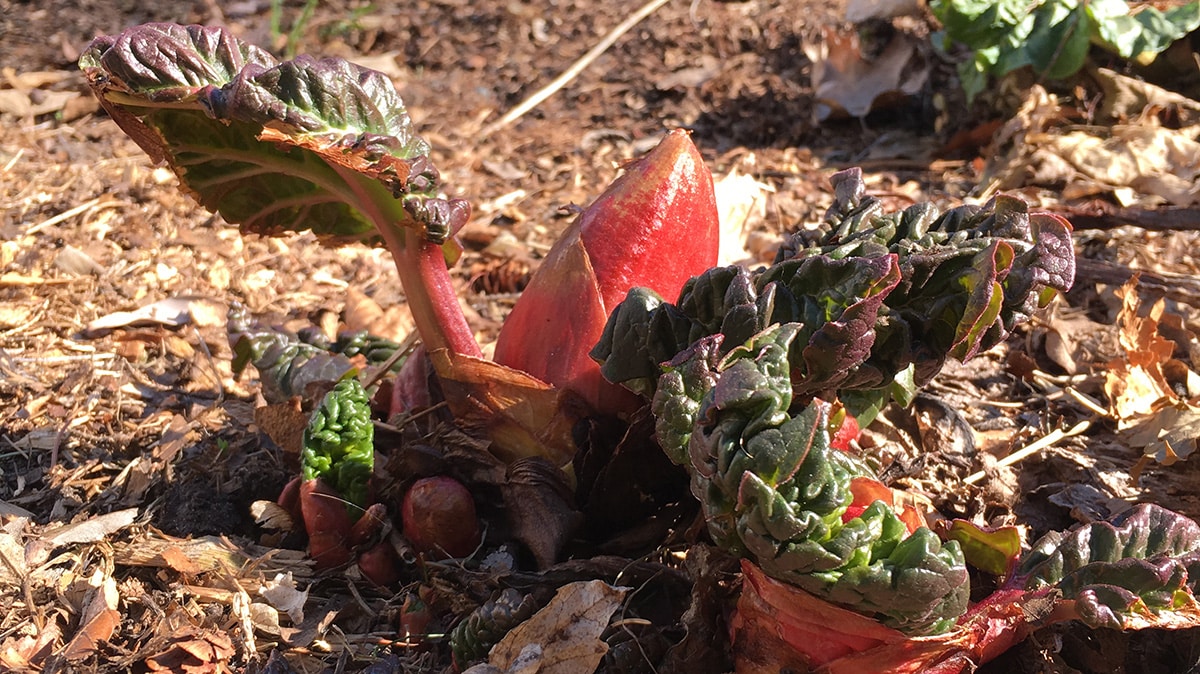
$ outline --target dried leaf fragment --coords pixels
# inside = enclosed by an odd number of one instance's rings
[[[221,674],[232,671],[226,663],[235,653],[232,641],[226,633],[214,630],[201,630],[188,626],[177,635],[175,640],[162,651],[147,658],[145,663],[150,672],[181,672],[187,674]]]
[[[85,601],[79,623],[80,627],[62,652],[63,657],[68,660],[76,660],[92,655],[99,643],[110,640],[121,620],[121,615],[116,610],[118,602],[118,592],[115,580],[111,577],[98,570],[88,582],[92,587]]]
[[[33,669],[41,663],[50,654],[61,638],[61,632],[57,622],[50,622],[42,629],[31,635],[12,636],[0,643],[0,670],[7,671],[28,671]]]
[[[560,588],[549,604],[510,632],[491,650],[489,664],[504,671],[535,671],[539,674],[575,674],[594,671],[609,648],[600,638],[612,615],[619,607],[628,589],[609,585],[603,581],[594,580],[571,583]]]
[[[43,536],[42,541],[50,548],[76,543],[93,543],[101,540],[132,524],[137,515],[137,508],[131,508],[98,516],[79,522],[58,527],[47,532]]]
[[[277,574],[274,579],[265,582],[258,592],[273,608],[286,612],[294,625],[298,625],[304,622],[304,606],[308,599],[309,589],[299,590],[291,572]]]
[[[1159,326],[1165,319],[1165,302],[1161,299],[1144,312],[1137,291],[1138,279],[1136,275],[1116,293],[1122,300],[1122,308],[1118,317],[1120,344],[1125,354],[1109,362],[1106,375],[1105,392],[1109,399],[1110,415],[1115,418],[1129,445],[1143,450],[1144,457],[1131,473],[1135,479],[1146,462],[1152,458],[1163,465],[1170,465],[1191,455],[1197,448],[1197,440],[1200,436],[1200,397],[1185,398],[1177,392],[1168,373],[1183,373],[1184,378],[1191,379],[1196,375],[1185,363],[1173,357],[1177,344],[1162,334]]]

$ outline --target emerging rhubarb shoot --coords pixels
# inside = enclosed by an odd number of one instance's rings
[[[593,204],[583,211],[550,251],[504,324],[496,344],[495,361],[529,373],[548,383],[576,392],[600,412],[624,412],[638,401],[619,387],[604,380],[597,365],[587,353],[600,338],[609,315],[630,289],[643,286],[665,296],[675,296],[689,278],[716,264],[719,244],[719,228],[712,177],[685,131],[673,131],[648,155],[631,163],[624,172]]]

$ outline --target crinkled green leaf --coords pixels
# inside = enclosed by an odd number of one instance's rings
[[[469,216],[465,202],[437,199],[438,174],[428,159],[429,146],[415,134],[402,102],[387,76],[339,59],[318,60],[305,56],[279,63],[267,52],[239,41],[223,28],[154,23],[133,27],[117,35],[95,38],[79,61],[94,91],[114,120],[155,160],[167,162],[202,205],[249,231],[264,234],[311,230],[332,243],[379,240],[378,222],[419,228],[430,241],[441,242]]]
[[[240,376],[247,366],[253,365],[260,373],[264,398],[271,403],[280,403],[298,395],[303,395],[311,384],[337,381],[354,367],[347,357],[304,341],[297,334],[279,330],[261,328],[251,325],[249,312],[242,304],[234,302],[230,305],[227,322],[227,333],[233,356],[232,369],[235,376]]]
[[[942,631],[967,609],[966,569],[957,543],[944,544],[926,527],[911,533],[892,509],[879,500],[845,523],[841,517],[853,500],[851,478],[868,476],[871,472],[846,453],[830,448],[828,404],[815,400],[794,412],[791,381],[793,343],[804,330],[800,323],[782,323],[768,328],[716,360],[717,337],[702,340],[669,365],[654,400],[660,440],[674,460],[686,458],[694,494],[701,502],[713,539],[724,547],[747,555],[769,575],[806,589],[820,597],[883,619],[886,623],[911,633]]]
[[[1154,625],[1171,626],[1181,621],[1191,625],[1200,623],[1195,594],[1200,580],[1200,526],[1186,517],[1153,504],[1141,504],[1105,522],[1094,522],[1067,533],[1051,532],[1038,541],[1022,559],[1008,585],[1033,591],[1048,587],[1056,587],[1065,599],[1075,600],[1076,616],[1093,627],[1105,626],[1119,629]]]
[[[350,358],[360,355],[369,364],[380,365],[391,358],[402,345],[395,342],[363,332],[345,333],[332,342],[322,333],[314,329],[295,333],[279,329],[259,327],[251,324],[250,315],[244,305],[234,301],[228,310],[227,333],[233,356],[232,371],[238,377],[251,364],[260,372],[264,398],[271,403],[280,403],[294,396],[304,396],[311,385],[326,382],[336,382],[355,367]],[[397,371],[405,360],[399,359],[391,367]]]
[[[919,204],[897,213],[884,213],[882,202],[866,194],[860,171],[852,170],[834,175],[835,200],[819,232],[798,234],[785,244],[773,266],[751,272],[735,267],[713,269],[687,283],[675,305],[634,293],[613,313],[593,356],[601,361],[604,375],[648,395],[663,364],[705,335],[723,334],[722,348],[729,351],[769,325],[793,322],[801,324],[791,348],[792,393],[800,398],[838,393],[857,414],[870,414],[895,394],[908,397],[938,372],[949,354],[964,360],[1003,341],[1014,327],[1043,305],[1047,293],[1069,289],[1075,271],[1069,224],[1054,215],[1030,214],[1022,200],[1000,196],[982,206],[963,206],[940,214],[931,204]]]
[[[722,339],[719,334],[698,341],[666,365],[666,370],[659,379],[657,390],[652,401],[652,410],[655,417],[656,435],[661,446],[671,460],[680,466],[688,462],[687,451],[696,420],[699,415],[701,402],[715,384],[719,350]]]
[[[302,476],[305,481],[320,478],[335,489],[361,512],[368,504],[369,481],[373,471],[374,460],[373,431],[369,399],[365,390],[356,377],[352,375],[343,378],[324,397],[320,405],[313,413],[303,435],[303,447],[301,453]]]

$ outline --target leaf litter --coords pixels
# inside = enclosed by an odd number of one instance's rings
[[[3,418],[2,596],[7,615],[0,655],[5,668],[50,667],[65,655],[86,655],[84,662],[215,672],[275,643],[292,643],[289,668],[350,658],[368,663],[374,650],[395,642],[399,599],[358,582],[332,583],[314,577],[304,553],[278,545],[250,523],[250,502],[278,494],[290,459],[256,437],[255,380],[233,378],[223,322],[180,326],[114,326],[110,336],[83,338],[89,322],[183,296],[232,297],[247,301],[253,312],[298,328],[313,322],[312,307],[323,307],[349,327],[378,326],[349,310],[343,288],[354,288],[389,306],[400,296],[388,264],[368,250],[323,251],[304,235],[280,242],[243,238],[161,187],[170,178],[148,165],[108,123],[68,110],[72,101],[91,102],[90,96],[42,96],[80,83],[65,69],[52,78],[20,77],[7,89],[48,110],[9,109],[0,141],[3,217],[0,390],[7,408]],[[973,372],[952,372],[938,394],[959,402],[973,434],[1013,419],[1038,433],[1097,413],[1069,391],[1101,400],[1104,367],[1147,367],[1155,398],[1136,396],[1147,410],[1194,406],[1196,394],[1185,385],[1197,367],[1186,337],[1197,329],[1195,308],[1168,300],[1154,319],[1153,333],[1172,342],[1172,354],[1122,344],[1123,356],[1066,339],[1055,357],[1036,343],[1001,347],[999,355],[1025,354],[1045,376],[1004,379],[1004,357]],[[721,95],[741,91],[743,100],[795,91],[786,69],[757,72],[739,60],[709,73],[682,99],[656,99],[626,79],[583,78],[579,106],[619,99],[640,122],[597,111],[599,119],[636,137],[657,130],[662,117],[732,134],[725,144],[750,146],[756,157],[751,173],[766,186],[760,222],[765,232],[797,226],[828,205],[821,173],[829,164],[804,152],[757,146],[766,133],[745,127],[746,110],[718,108]],[[585,202],[613,177],[616,163],[635,154],[635,143],[606,135],[585,155],[577,142],[536,117],[523,132],[499,133],[485,146],[530,176],[539,194],[521,204],[524,214],[502,209],[476,224],[511,233],[534,256],[563,224],[558,205]],[[1042,510],[1052,519],[1089,498],[1110,508],[1137,498],[1199,515],[1192,461],[1162,469],[1146,463],[1141,485],[1128,482],[1138,451],[1094,426],[1083,441],[1067,442],[1017,466],[1022,484],[1059,482]],[[1178,231],[1155,235],[1129,230],[1086,235],[1083,244],[1132,269],[1193,275],[1198,269],[1188,239]],[[462,75],[411,88],[406,97],[444,139],[442,166],[471,166],[471,155],[455,144],[469,136],[470,124],[440,114],[446,93],[462,82]],[[533,24],[504,15],[498,34],[427,43],[423,66],[435,72],[463,68],[463,53],[491,54],[513,48],[511,31]],[[762,35],[771,49],[799,40],[787,17],[795,9],[720,7],[700,20]],[[714,644],[724,639],[715,618],[724,576],[710,570],[692,574],[693,586],[688,631],[708,630]],[[1094,326],[1132,325],[1112,284],[1086,287],[1072,300]],[[529,76],[514,69],[521,59],[494,59],[501,86],[480,97],[474,87],[458,87],[467,114],[492,108]],[[1147,422],[1144,414],[1126,419],[1152,445],[1173,448],[1194,431],[1186,416]],[[480,201],[512,193],[508,173],[452,168]],[[897,187],[913,177],[957,190],[976,176],[885,170],[871,180]],[[901,479],[923,481],[943,506],[956,502],[942,467],[928,460]],[[351,52],[392,37],[392,30],[369,18],[336,39]],[[478,329],[485,335],[507,308],[503,293],[463,294],[479,312]],[[438,620],[480,600],[491,582],[477,577],[476,597],[436,598],[425,585],[399,597],[424,595],[439,605]],[[1011,503],[971,504],[981,493],[967,490],[959,503],[982,521],[1012,517]],[[977,402],[1014,400],[1029,408],[1025,413],[982,414]],[[546,38],[557,51],[586,38],[574,24]],[[1144,205],[1170,199],[1148,187],[1142,183],[1123,194]],[[1100,494],[1066,498],[1080,469]],[[434,660],[415,649],[396,647],[408,663],[432,672]],[[1188,170],[1190,159],[1164,152],[1155,168]],[[82,266],[62,266],[58,238],[83,256]],[[937,451],[942,441],[916,427],[913,447]],[[1080,196],[1125,186],[1090,176]],[[17,579],[56,602],[28,605]],[[672,661],[694,663],[706,650],[694,641]],[[25,561],[29,545],[46,555],[42,565]],[[560,574],[557,588],[595,571]],[[133,633],[114,623],[112,612],[140,628]],[[1078,336],[1079,326],[1058,325],[1060,335]],[[314,29],[335,24],[332,15],[319,15]],[[165,518],[164,500],[185,503]],[[670,15],[677,26],[686,21],[687,7]],[[1002,393],[988,386],[987,377],[1003,378]],[[434,621],[423,636],[451,627]],[[1002,442],[999,456],[1022,443]],[[633,47],[612,58],[633,59]],[[735,42],[716,45],[736,54]]]

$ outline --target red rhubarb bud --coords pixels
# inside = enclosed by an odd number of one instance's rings
[[[400,578],[400,559],[385,535],[390,528],[385,506],[379,502],[368,507],[350,529],[347,541],[352,550],[360,551],[356,560],[360,570],[367,579],[379,586],[386,587],[398,582]]]
[[[404,497],[402,505],[403,533],[417,551],[433,557],[466,557],[472,553],[480,542],[480,532],[473,497],[467,488],[453,478],[441,476],[420,479],[415,482]]]
[[[314,560],[316,570],[326,570],[347,564],[352,559],[352,551],[347,540],[352,524],[344,499],[321,479],[304,480],[300,485],[299,501],[305,527],[309,537],[309,554]]]
[[[600,337],[609,314],[634,286],[648,287],[667,299],[675,299],[688,279],[717,264],[719,229],[712,177],[685,131],[671,131],[653,151],[628,166],[625,172],[572,224],[547,255],[504,324],[496,343],[495,362],[526,372],[546,382],[578,393],[599,413],[629,411],[638,402],[628,391],[603,379],[598,366],[587,354]]]

